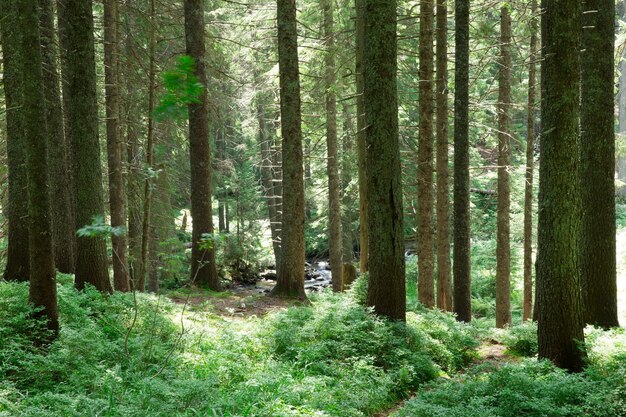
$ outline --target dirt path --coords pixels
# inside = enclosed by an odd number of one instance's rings
[[[168,296],[172,301],[178,304],[183,304],[187,303],[190,307],[197,310],[204,309],[209,312],[216,314],[222,317],[231,319],[236,318],[245,319],[254,316],[261,317],[267,314],[278,310],[285,309],[293,305],[298,305],[297,301],[280,298],[272,297],[263,292],[260,288],[251,286],[247,287],[238,287],[219,294],[206,292],[197,289],[190,294],[173,293]]]

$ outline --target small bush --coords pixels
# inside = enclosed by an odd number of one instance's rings
[[[531,357],[536,355],[538,350],[537,337],[537,327],[535,323],[527,322],[510,328],[505,334],[503,341],[509,352],[521,356]]]

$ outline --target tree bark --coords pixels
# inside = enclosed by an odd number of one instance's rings
[[[532,255],[533,221],[533,206],[534,160],[535,129],[536,89],[536,62],[538,57],[537,20],[537,0],[532,0],[531,7],[530,34],[531,32],[530,45],[529,79],[528,86],[528,105],[526,159],[525,180],[524,217],[524,287],[523,310],[523,321],[530,320],[532,315],[533,299]]]
[[[582,210],[581,261],[581,284],[584,318],[586,323],[608,328],[619,326],[617,310],[616,233],[615,188],[614,75],[615,2],[611,0],[583,0],[581,71],[581,170],[580,174]]]
[[[277,283],[272,293],[276,295],[306,299],[304,288],[304,260],[305,256],[304,233],[305,209],[301,120],[301,106],[297,35],[296,0],[277,0],[278,47],[279,65],[283,179],[282,185],[283,207],[281,265]]]
[[[580,249],[581,205],[579,175],[580,47],[581,0],[543,0],[542,27],[542,99],[542,129],[539,196],[537,279],[538,335],[539,357],[551,360],[558,366],[573,371],[581,371],[583,366],[583,354],[576,343],[584,341],[583,323],[579,285],[580,281]]]
[[[448,62],[447,55],[448,51],[447,26],[448,18],[447,0],[437,0],[436,13],[437,30],[436,35],[436,114],[437,172],[437,300],[437,307],[444,311],[452,311],[453,307],[452,300],[450,250],[450,227],[449,223],[450,217],[448,157]]]
[[[6,110],[7,138],[8,190],[8,239],[7,262],[4,273],[4,279],[10,281],[27,281],[29,277],[29,248],[28,191],[26,164],[26,154],[24,148],[24,123],[22,111],[23,103],[23,88],[21,31],[18,10],[18,0],[3,0],[0,4],[0,13],[2,20],[0,27],[2,39],[4,72],[3,77]]]
[[[67,154],[68,150],[65,133],[59,75],[57,62],[58,57],[53,5],[51,0],[39,0],[41,27],[43,71],[46,106],[46,120],[49,144],[48,148],[49,156],[48,161],[52,216],[52,230],[56,269],[64,273],[74,273],[74,235],[71,204],[71,187]]]
[[[419,70],[419,132],[418,155],[418,199],[417,203],[418,221],[417,253],[418,259],[418,301],[429,309],[435,306],[434,270],[433,191],[433,155],[434,87],[433,83],[434,71],[433,35],[434,29],[433,0],[420,0]]]
[[[501,48],[499,70],[498,123],[499,127],[498,138],[498,189],[497,212],[496,284],[496,327],[501,328],[511,324],[510,283],[510,176],[509,172],[510,166],[510,123],[511,91],[511,69],[512,65],[511,50],[511,18],[508,4],[501,7],[500,44]]]
[[[356,138],[357,142],[358,164],[359,212],[359,224],[360,272],[365,273],[369,271],[369,238],[367,212],[368,202],[367,189],[366,124],[365,115],[364,82],[365,26],[365,0],[355,0],[356,14],[356,21],[355,25],[356,37],[356,63],[355,67],[357,97],[356,101],[357,113],[357,133]]]
[[[106,112],[107,157],[109,173],[109,202],[111,222],[111,226],[115,228],[124,227],[126,222],[125,213],[125,194],[122,164],[122,142],[120,138],[120,100],[119,87],[120,83],[119,72],[118,13],[118,0],[104,0],[104,52]],[[126,252],[126,241],[124,233],[111,236],[112,246],[112,259],[115,290],[125,292],[130,290]]]
[[[398,124],[397,69],[397,35],[396,0],[364,0],[364,42],[366,46],[363,57],[365,114],[367,161],[367,186],[369,202],[367,210],[369,237],[369,280],[366,304],[374,309],[376,314],[404,321],[406,316],[406,304],[403,211]]]
[[[149,57],[148,80],[148,106],[147,118],[148,124],[147,129],[146,152],[146,166],[151,172],[145,177],[144,186],[143,211],[141,233],[141,260],[139,266],[139,272],[136,284],[135,289],[141,291],[145,290],[146,275],[148,274],[150,261],[149,256],[150,243],[152,239],[152,209],[153,179],[151,174],[154,170],[155,163],[154,152],[155,130],[155,121],[153,116],[155,105],[156,83],[156,59],[155,55],[156,39],[156,34],[155,19],[156,15],[155,0],[150,0],[150,24],[148,53]]]
[[[56,288],[56,275],[54,261],[50,196],[48,185],[47,147],[46,114],[44,86],[42,65],[41,42],[39,27],[40,22],[38,0],[19,0],[19,8],[22,48],[22,56],[29,56],[22,61],[24,98],[22,111],[23,115],[28,183],[30,272],[29,300],[34,306],[43,308],[35,315],[46,318],[48,329],[52,331],[53,337],[57,336],[59,327]]]
[[[342,272],[343,266],[341,205],[339,167],[339,159],[337,125],[336,76],[335,58],[334,7],[334,0],[322,0],[324,34],[326,50],[325,57],[325,69],[326,129],[327,153],[327,167],[329,198],[329,229],[328,233],[329,241],[330,262],[332,278],[332,287],[334,292],[343,292],[343,281]]]
[[[454,310],[459,321],[470,322],[472,314],[471,304],[470,245],[470,201],[469,160],[469,18],[470,4],[469,0],[455,0],[456,21],[455,46],[456,61],[455,72],[455,89],[454,178],[454,241],[453,264],[454,288]]]
[[[76,227],[81,228],[92,223],[96,217],[104,220],[104,206],[98,130],[98,111],[93,14],[92,9],[92,0],[65,0],[58,2],[58,15],[59,27],[62,32],[61,41],[65,63],[63,66],[68,96],[66,111],[67,119],[67,132],[72,151],[72,160],[76,223]],[[83,289],[86,283],[94,285],[100,291],[111,292],[112,288],[109,279],[105,239],[98,237],[78,237],[77,242],[75,284],[78,289]]]
[[[211,159],[209,135],[207,80],[205,57],[206,50],[205,41],[204,0],[184,0],[185,22],[185,31],[187,54],[195,60],[195,75],[199,83],[204,86],[200,99],[200,103],[189,105],[189,128],[191,175],[191,216],[193,220],[191,280],[207,286],[212,290],[218,291],[222,289],[215,262],[215,252],[212,238],[214,230],[212,215],[211,172]],[[206,236],[210,238],[210,242],[205,241]]]
[[[352,116],[350,112],[348,104],[344,101],[343,106],[343,132],[342,147],[341,170],[341,195],[343,210],[342,216],[343,264],[352,263],[354,259],[353,252],[353,232],[352,228],[353,220],[353,211],[345,208],[351,207],[355,197],[350,192],[350,187],[351,179],[354,173],[352,161],[354,159],[353,144],[353,133]],[[344,288],[346,283],[344,278]]]

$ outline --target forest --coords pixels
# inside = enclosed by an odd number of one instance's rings
[[[626,417],[626,0],[0,0],[0,417],[175,417]]]

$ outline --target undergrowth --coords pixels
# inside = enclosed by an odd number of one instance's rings
[[[295,307],[260,318],[229,320],[200,309],[187,310],[163,297],[138,294],[139,313],[126,347],[124,342],[133,317],[132,294],[103,295],[91,288],[78,292],[64,279],[59,288],[61,331],[58,339],[45,348],[35,348],[31,341],[34,334],[45,330],[30,318],[32,311],[27,302],[28,289],[25,284],[0,282],[0,416],[218,416],[365,416],[386,408],[438,375],[456,370],[472,359],[475,343],[471,327],[457,323],[451,315],[422,311],[408,314],[408,326],[391,323],[376,317],[355,301],[353,295],[322,294],[313,299],[312,305]]]

